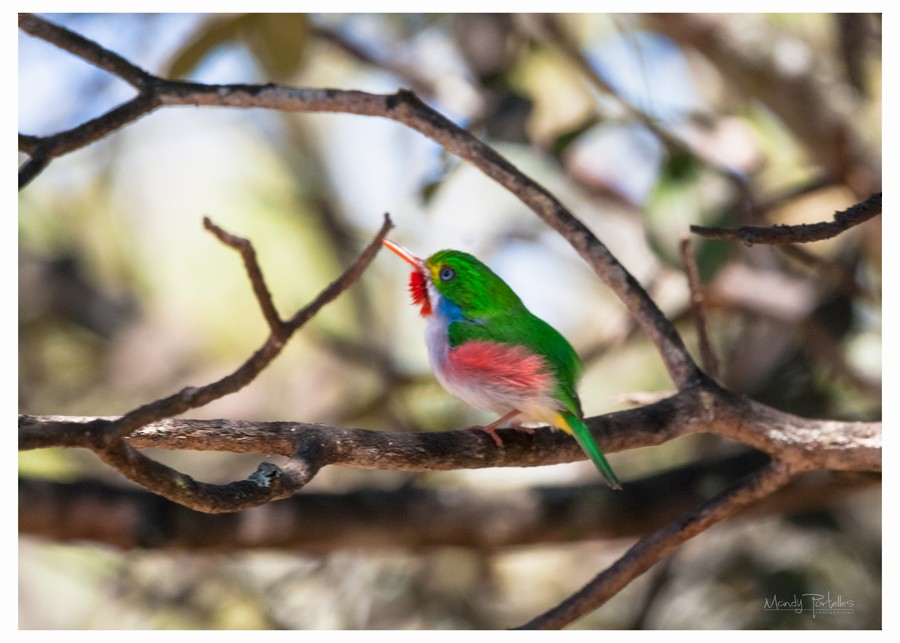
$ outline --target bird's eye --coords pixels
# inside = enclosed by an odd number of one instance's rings
[[[456,277],[456,271],[452,268],[448,266],[443,266],[439,273],[439,277],[442,281],[446,282],[450,281]]]

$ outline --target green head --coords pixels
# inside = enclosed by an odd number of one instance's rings
[[[466,317],[489,317],[491,313],[500,310],[508,310],[523,306],[520,299],[507,284],[486,265],[470,254],[454,250],[441,250],[430,256],[425,262],[426,276],[441,296],[459,308]]]
[[[459,313],[468,318],[486,318],[497,312],[524,309],[522,302],[507,284],[486,265],[470,254],[454,250],[440,250],[424,261],[401,246],[389,240],[384,240],[383,244],[414,267],[410,279],[410,290],[414,303],[420,306],[423,317],[432,314],[433,309],[449,304],[450,311],[442,308],[441,312],[455,318]]]

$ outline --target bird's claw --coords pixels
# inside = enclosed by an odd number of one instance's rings
[[[504,444],[502,438],[496,433],[496,429],[489,425],[485,426],[476,426],[468,427],[472,430],[482,431],[483,432],[490,436],[498,448],[504,448]]]
[[[492,425],[478,425],[469,427],[470,430],[476,430],[481,431],[489,435],[498,448],[504,448],[504,443],[501,437],[497,434],[496,430],[497,426]],[[515,424],[506,428],[525,432],[530,435],[534,434],[535,429],[520,426],[520,425]]]

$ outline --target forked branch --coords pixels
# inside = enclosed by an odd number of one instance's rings
[[[249,241],[227,233],[207,219],[203,223],[218,238],[241,253],[257,299],[270,326],[270,334],[261,347],[235,371],[212,383],[198,387],[187,387],[174,394],[141,406],[117,418],[95,418],[85,422],[72,422],[70,418],[53,418],[46,422],[20,415],[19,449],[52,446],[78,446],[92,449],[99,458],[131,480],[162,496],[196,510],[213,513],[235,511],[289,496],[308,482],[326,461],[321,445],[315,442],[299,442],[288,456],[294,456],[283,469],[265,461],[247,480],[221,485],[203,483],[145,456],[126,439],[141,428],[202,406],[242,388],[251,382],[279,355],[287,340],[325,305],[332,301],[358,279],[381,247],[381,241],[393,225],[386,214],[381,229],[352,265],[311,302],[284,322],[278,316]]]

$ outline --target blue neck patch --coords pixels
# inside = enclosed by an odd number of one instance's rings
[[[465,320],[466,318],[463,314],[459,306],[442,296],[439,300],[436,313],[447,319],[448,323],[451,323]]]

